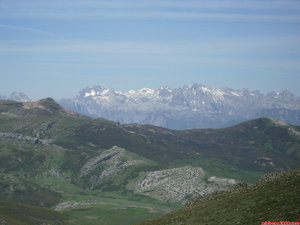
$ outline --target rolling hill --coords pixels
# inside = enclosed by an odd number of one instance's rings
[[[258,180],[261,175],[269,172],[280,171],[298,168],[300,160],[300,127],[267,118],[261,118],[225,128],[219,129],[184,130],[180,131],[167,129],[150,125],[129,124],[125,125],[103,119],[93,119],[64,109],[52,99],[50,98],[34,102],[18,102],[6,100],[0,100],[0,200],[17,202],[33,206],[52,208],[63,213],[70,224],[99,224],[99,220],[104,224],[130,224],[158,216],[176,208],[195,197],[208,195],[216,191],[224,191],[241,182],[252,183]]]

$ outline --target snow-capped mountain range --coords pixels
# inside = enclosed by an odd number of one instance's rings
[[[300,98],[287,91],[273,92],[265,95],[258,91],[250,91],[246,89],[240,90],[236,90],[228,88],[215,88],[199,84],[195,84],[173,89],[167,87],[163,87],[156,89],[144,88],[137,90],[131,90],[127,92],[122,92],[99,86],[88,87],[81,90],[76,97],[69,99],[61,99],[57,101],[64,107],[83,114],[94,117],[101,117],[122,123],[131,123],[150,124],[175,129],[204,128],[212,128],[223,127],[247,120],[259,117],[271,117],[291,123],[300,125]]]
[[[156,89],[144,88],[137,90],[132,90],[125,92],[116,91],[112,89],[99,86],[88,87],[81,90],[78,95],[72,98],[55,100],[60,104],[66,108],[91,117],[101,117],[121,123],[130,123],[149,124],[168,128],[177,129],[208,128],[219,128],[235,124],[244,121],[260,117],[270,117],[300,126],[300,98],[287,91],[272,92],[265,95],[258,91],[251,91],[247,89],[238,90],[227,88],[215,88],[199,84],[194,84],[172,89],[168,87],[163,87]],[[7,99],[25,102],[32,101],[29,97],[22,93],[18,92],[14,92],[8,97],[0,96],[0,99]]]

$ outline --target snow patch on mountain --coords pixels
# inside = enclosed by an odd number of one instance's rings
[[[90,91],[92,92],[86,92],[84,95],[84,97],[95,96],[96,94],[97,93],[93,90]]]

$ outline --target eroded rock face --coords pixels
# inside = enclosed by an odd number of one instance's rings
[[[82,167],[81,172],[81,176],[83,176],[96,169],[98,166],[105,165],[105,169],[100,173],[98,177],[99,179],[103,177],[111,175],[118,172],[118,171],[126,168],[135,164],[142,162],[142,160],[129,160],[125,155],[126,150],[122,148],[115,146],[114,147],[110,149],[105,151],[101,154],[100,155],[95,157],[90,160]]]
[[[142,177],[134,184],[129,184],[128,189],[134,190],[135,193],[141,194],[157,199],[166,201],[177,202],[183,202],[189,197],[199,196],[203,196],[211,193],[217,191],[225,190],[234,185],[237,181],[233,179],[220,178],[214,177],[206,177],[205,171],[200,167],[195,167],[188,166],[184,167],[150,172]]]
[[[89,172],[93,170],[98,166],[106,162],[116,161],[117,160],[123,155],[125,150],[116,146],[114,146],[114,147],[93,158],[90,160],[82,167],[81,172],[81,176],[82,176],[89,173]]]
[[[103,178],[112,178],[127,168],[144,162],[144,160],[135,159],[129,156],[126,150],[117,146],[115,146],[110,149],[104,151],[99,155],[94,157],[85,163],[85,164],[81,169],[79,177],[81,179],[87,180],[89,182],[92,189],[96,186],[102,182]]]

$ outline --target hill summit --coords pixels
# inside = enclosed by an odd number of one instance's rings
[[[79,114],[73,112],[65,109],[57,103],[56,102],[53,98],[47,98],[36,101],[20,102],[9,100],[0,100],[0,112],[5,112],[12,113],[20,115],[24,114],[29,114],[33,115],[38,114],[60,114],[78,116]]]

